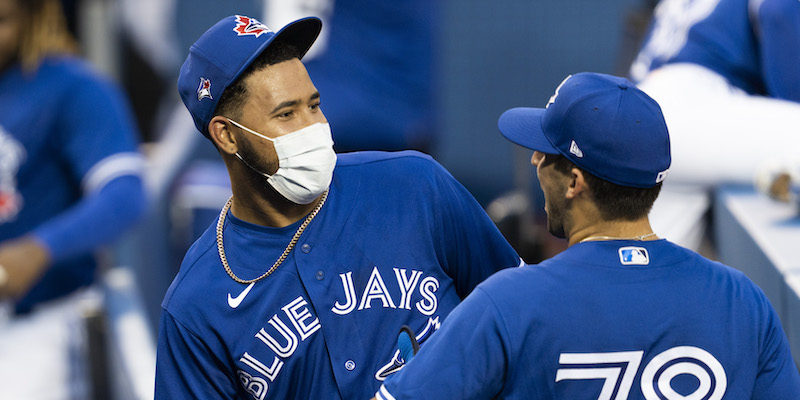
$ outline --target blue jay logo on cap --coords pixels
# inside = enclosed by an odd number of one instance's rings
[[[246,16],[236,15],[236,21],[237,25],[233,29],[237,34],[239,36],[252,35],[258,37],[263,34],[272,32],[268,27],[259,21],[254,18],[248,17]]]
[[[200,77],[200,83],[198,87],[197,92],[198,101],[200,101],[204,98],[208,98],[213,100],[213,98],[210,90],[211,84],[210,80],[206,79],[207,78]]]
[[[623,247],[619,248],[619,255],[621,264],[626,265],[649,265],[649,257],[648,253],[646,249],[642,247],[634,247]]]

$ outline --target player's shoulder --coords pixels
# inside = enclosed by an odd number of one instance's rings
[[[203,268],[210,262],[218,264],[218,256],[216,250],[216,239],[214,225],[211,225],[190,247],[187,251],[176,275],[169,287],[162,302],[162,307],[168,309],[181,306],[182,304],[191,303],[191,299],[187,299],[187,296],[199,293],[204,293],[203,289],[198,292],[197,288],[207,283],[202,281],[201,277],[206,274],[194,273],[195,270]]]
[[[336,174],[357,174],[361,176],[363,181],[383,184],[389,182],[395,185],[406,185],[423,184],[423,181],[434,182],[443,179],[453,179],[447,170],[430,155],[413,150],[391,152],[381,151],[367,151],[338,154],[337,169]]]
[[[37,83],[44,87],[50,95],[70,104],[82,104],[96,102],[119,102],[122,97],[122,91],[118,84],[87,61],[79,57],[73,56],[53,56],[43,60],[37,70]]]
[[[337,166],[342,168],[367,166],[371,168],[384,166],[393,167],[423,167],[438,164],[430,155],[414,150],[405,150],[403,151],[363,151],[338,154]]]

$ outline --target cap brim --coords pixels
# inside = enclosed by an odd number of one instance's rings
[[[279,41],[293,45],[299,51],[300,59],[306,54],[317,38],[321,30],[322,24],[321,19],[314,17],[306,17],[293,22],[287,25],[277,32],[271,42],[277,42]]]
[[[510,109],[503,113],[498,120],[498,128],[501,134],[511,141],[521,146],[537,151],[550,154],[559,154],[559,152],[550,142],[545,135],[542,126],[542,118],[546,109],[521,107]]]
[[[241,66],[225,85],[225,89],[240,76],[253,62],[257,58],[270,46],[278,42],[286,43],[295,47],[299,53],[298,55],[300,59],[306,54],[317,38],[321,30],[322,24],[321,19],[314,17],[307,17],[295,21],[287,25],[280,30],[269,40],[263,44],[254,52],[250,56]]]

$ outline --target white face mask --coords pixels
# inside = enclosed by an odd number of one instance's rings
[[[279,193],[290,201],[299,204],[309,204],[317,198],[329,187],[337,158],[333,148],[333,142],[329,123],[317,123],[293,132],[275,138],[271,138],[250,129],[232,120],[227,119],[233,124],[251,134],[273,142],[279,161],[279,168],[272,176],[254,168],[241,157],[238,152],[234,154],[247,166],[267,178],[267,182]]]

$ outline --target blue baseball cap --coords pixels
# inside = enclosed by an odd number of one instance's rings
[[[254,18],[240,15],[233,15],[222,19],[203,34],[190,48],[189,54],[181,68],[178,79],[178,90],[182,100],[192,116],[197,129],[209,138],[208,126],[222,94],[271,43],[278,41],[289,43],[297,48],[302,58],[315,41],[320,32],[322,23],[317,17],[304,18],[293,22],[275,32]]]
[[[561,154],[586,171],[600,178],[622,186],[649,188],[664,180],[671,164],[670,145],[668,131],[660,106],[650,97],[625,78],[596,73],[584,72],[568,76],[558,87],[545,108],[513,108],[503,113],[498,122],[498,127],[502,135],[513,142],[530,149],[550,154]]]

